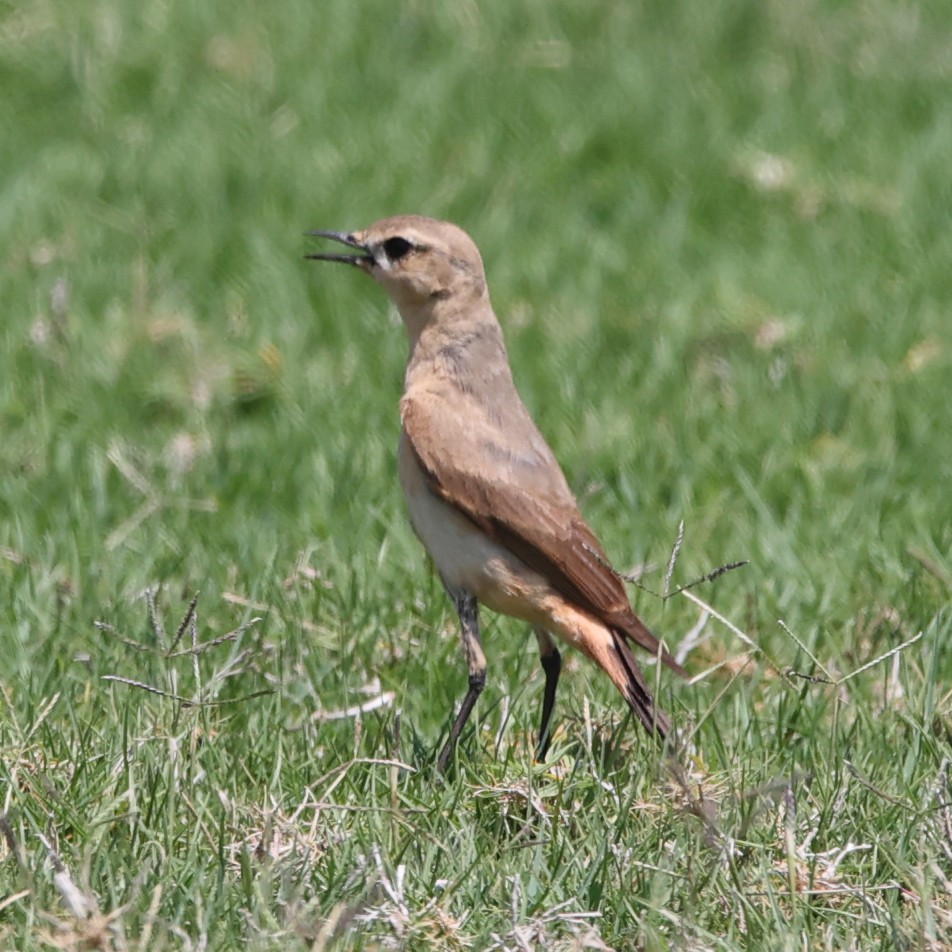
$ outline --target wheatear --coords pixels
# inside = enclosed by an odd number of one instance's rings
[[[478,603],[531,624],[538,642],[545,683],[537,756],[544,759],[550,740],[549,726],[562,662],[552,635],[581,650],[606,672],[645,728],[665,738],[670,719],[656,707],[629,645],[631,641],[655,655],[681,675],[685,672],[632,611],[623,583],[610,567],[600,544],[583,519],[557,460],[534,424],[514,386],[501,329],[491,305],[480,253],[471,238],[454,224],[417,216],[387,218],[356,232],[315,231],[309,234],[334,240],[356,251],[351,254],[311,254],[307,258],[352,264],[375,279],[398,307],[410,340],[400,411],[402,424],[398,452],[398,471],[413,528],[429,553],[460,618],[462,644],[469,670],[469,688],[437,763],[443,771],[486,680],[486,662],[479,635]]]

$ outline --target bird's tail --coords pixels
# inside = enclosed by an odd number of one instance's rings
[[[616,670],[620,677],[614,675],[613,680],[636,716],[649,733],[657,733],[663,741],[670,731],[670,719],[655,703],[636,660],[632,654],[627,641],[628,632],[612,628],[613,647],[618,663]]]
[[[665,647],[650,631],[633,612],[628,612],[618,630],[621,635],[637,644],[652,655],[660,660],[671,670],[683,678],[687,678],[688,674],[683,667],[679,664]]]

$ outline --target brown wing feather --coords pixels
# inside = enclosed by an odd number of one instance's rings
[[[446,502],[462,512],[481,529],[551,581],[558,591],[651,653],[660,656],[667,666],[683,677],[687,673],[661,645],[631,609],[622,581],[608,566],[608,560],[594,534],[584,522],[570,493],[521,486],[518,479],[504,482],[487,480],[480,472],[453,465],[459,454],[439,453],[440,439],[432,430],[425,409],[405,398],[401,406],[403,426],[407,439],[433,491]]]

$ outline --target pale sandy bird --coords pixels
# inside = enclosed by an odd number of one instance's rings
[[[562,662],[552,635],[582,651],[606,672],[645,728],[665,738],[671,723],[656,706],[628,643],[638,644],[681,675],[685,672],[633,612],[622,583],[581,514],[560,467],[515,389],[499,323],[491,306],[480,253],[471,238],[454,224],[417,216],[389,217],[355,233],[316,231],[309,234],[339,241],[357,253],[307,255],[312,259],[350,263],[376,279],[397,306],[409,336],[397,467],[413,528],[430,555],[460,618],[462,644],[469,670],[469,687],[437,765],[444,770],[486,679],[486,663],[480,639],[477,604],[529,622],[537,638],[545,682],[537,755],[542,760],[550,744],[549,726]]]

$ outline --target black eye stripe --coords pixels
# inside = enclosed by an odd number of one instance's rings
[[[411,243],[402,237],[392,237],[384,242],[382,246],[385,253],[391,261],[396,261],[402,258],[411,251],[413,247]]]

